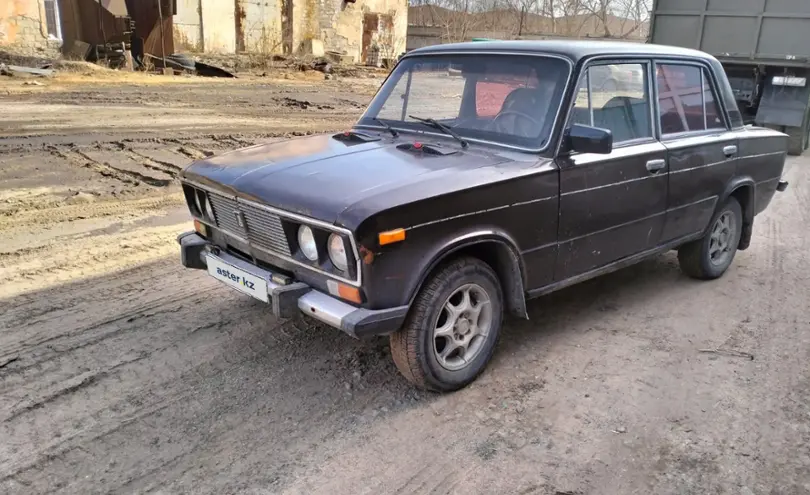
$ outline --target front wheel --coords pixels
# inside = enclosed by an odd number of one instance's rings
[[[733,261],[742,234],[743,224],[741,204],[732,196],[715,215],[712,219],[708,233],[702,238],[681,247],[678,252],[678,258],[682,271],[693,278],[706,280],[718,278],[723,275]]]
[[[502,290],[497,276],[489,265],[475,258],[461,258],[444,266],[426,283],[417,296],[403,327],[389,338],[392,356],[399,371],[412,383],[422,389],[444,392],[460,389],[472,382],[484,369],[492,357],[499,337],[503,316],[503,299]]]

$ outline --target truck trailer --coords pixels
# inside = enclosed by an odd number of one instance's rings
[[[653,43],[699,49],[716,57],[723,64],[745,123],[779,130],[790,136],[789,154],[798,155],[808,148],[810,137],[810,22],[810,0],[654,0],[651,21],[649,41]]]

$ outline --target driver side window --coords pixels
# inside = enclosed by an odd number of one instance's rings
[[[650,116],[651,103],[647,79],[647,65],[637,63],[626,64],[610,64],[590,66],[582,75],[570,119],[571,124],[581,124],[610,130],[613,134],[614,144],[637,139],[653,137],[652,122]]]

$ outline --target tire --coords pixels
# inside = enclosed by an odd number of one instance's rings
[[[735,198],[731,197],[714,216],[709,225],[709,229],[704,237],[684,245],[678,249],[678,258],[681,269],[685,274],[693,278],[704,280],[716,279],[722,276],[731,264],[737,251],[743,228],[742,208]],[[729,230],[728,235],[722,235],[723,230]],[[729,226],[724,229],[724,224]]]
[[[465,257],[453,261],[440,268],[427,282],[419,292],[401,329],[390,336],[390,346],[393,359],[398,369],[405,378],[418,388],[439,392],[447,392],[460,389],[474,381],[490,361],[498,342],[503,318],[503,292],[497,276],[490,266],[478,259]],[[467,311],[460,311],[461,317],[454,319],[447,305],[454,307],[464,306],[464,291],[468,293],[470,305]],[[448,336],[435,335],[436,330],[447,330]],[[458,346],[466,343],[466,352]],[[477,313],[479,318],[466,318]]]

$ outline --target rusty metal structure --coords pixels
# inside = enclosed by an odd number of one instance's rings
[[[66,46],[78,45],[87,47],[86,59],[101,59],[112,53],[131,50],[134,58],[139,61],[148,55],[162,59],[167,55],[174,53],[173,29],[172,18],[176,10],[176,0],[61,0],[63,30]]]

